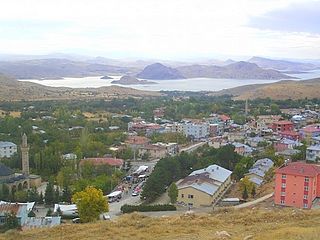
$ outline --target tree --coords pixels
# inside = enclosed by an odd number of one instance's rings
[[[169,187],[168,192],[168,196],[169,194],[170,201],[172,204],[176,203],[178,195],[178,190],[177,185],[173,182]]]
[[[242,194],[242,198],[246,200],[248,197],[248,191],[246,186],[245,186]]]
[[[51,208],[49,208],[46,214],[47,217],[52,216],[53,212],[52,212]]]
[[[79,212],[79,216],[82,222],[90,222],[94,221],[98,219],[100,214],[108,211],[108,203],[104,197],[103,198],[103,194],[102,190],[89,186],[84,191],[78,192],[73,195],[72,200],[77,206],[78,212]]]
[[[28,201],[28,193],[26,191],[20,190],[21,191],[17,191],[14,193],[14,197],[17,202],[24,202]]]
[[[255,197],[256,193],[256,188],[254,184],[251,191],[252,198],[253,197]]]
[[[5,223],[4,228],[7,229],[15,229],[19,227],[18,219],[17,219],[16,215],[12,212],[10,213],[6,213],[5,216]]]
[[[50,180],[47,185],[45,190],[45,194],[44,198],[45,200],[45,204],[53,204],[55,196],[54,198],[54,189],[53,184]]]

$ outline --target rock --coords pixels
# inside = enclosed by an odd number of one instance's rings
[[[227,239],[231,238],[231,235],[226,231],[216,231],[215,235],[219,238],[222,239]]]
[[[249,235],[245,237],[244,236],[243,240],[249,240],[253,239],[253,235]]]

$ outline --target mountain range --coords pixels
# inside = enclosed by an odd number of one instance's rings
[[[320,64],[314,60],[313,63],[307,62],[299,62],[283,60],[276,60],[259,57],[253,57],[247,61],[242,61],[238,62],[231,59],[223,61],[213,59],[209,60],[187,61],[161,61],[161,63],[155,62],[157,60],[125,60],[111,59],[103,57],[89,57],[80,55],[64,54],[59,53],[40,56],[16,55],[0,55],[0,73],[19,79],[57,79],[65,77],[77,77],[115,75],[127,75],[134,76],[138,78],[159,80],[168,79],[201,78],[220,78],[243,79],[269,79],[273,80],[282,79],[288,79],[293,78],[284,73],[291,72],[289,73],[319,69]]]

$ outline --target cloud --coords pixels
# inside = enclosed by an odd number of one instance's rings
[[[294,3],[288,6],[288,7],[268,12],[262,16],[258,16],[251,18],[248,25],[255,28],[272,30],[288,32],[304,32],[320,34],[320,1],[313,1],[309,2]]]

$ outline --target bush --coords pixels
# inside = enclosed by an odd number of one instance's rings
[[[156,205],[147,205],[143,204],[139,205],[130,205],[126,204],[121,207],[122,214],[123,213],[141,212],[164,211],[176,211],[176,207],[175,206],[170,204]]]

